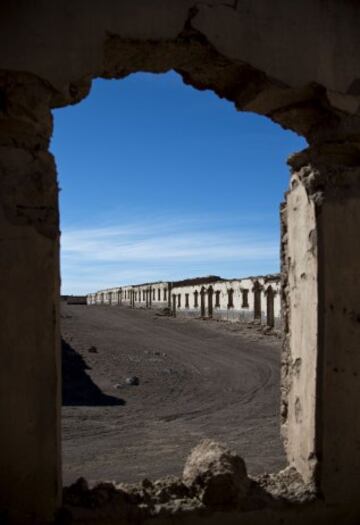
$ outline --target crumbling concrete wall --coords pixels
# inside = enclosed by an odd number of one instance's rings
[[[359,294],[359,265],[360,246],[358,240],[360,220],[360,150],[352,145],[333,144],[310,149],[292,157],[289,161],[292,168],[291,188],[287,196],[283,216],[285,225],[283,239],[283,270],[285,290],[285,306],[284,310],[286,331],[282,371],[282,420],[288,457],[307,481],[314,480],[327,502],[342,503],[355,500],[360,473],[360,457],[356,446],[360,421],[359,411],[360,385],[358,378],[360,363],[359,347],[360,335]]]
[[[169,291],[171,288],[171,282],[158,282],[135,285],[129,285],[101,290],[87,295],[87,305],[98,305],[102,304],[109,305],[123,305],[135,308],[164,308],[169,306]]]
[[[121,299],[122,291],[120,287],[116,287],[112,288],[106,289],[98,291],[94,294],[88,294],[88,304],[98,304],[113,305],[117,305],[121,304]],[[94,303],[90,303],[93,299]]]
[[[131,306],[132,304],[132,296],[133,290],[131,285],[127,285],[129,286],[122,286],[121,288],[121,292],[122,304],[126,306]]]
[[[262,276],[258,276],[249,278],[229,280],[222,279],[213,283],[204,283],[195,285],[181,286],[173,286],[171,293],[176,296],[176,314],[191,317],[197,317],[201,316],[230,321],[251,322],[256,321],[260,324],[267,324],[267,301],[266,294],[267,288],[271,285],[274,292],[274,312],[275,328],[281,328],[281,320],[280,281],[278,277]],[[258,281],[260,288],[259,292],[260,294],[261,313],[259,318],[255,320],[254,302],[255,304],[255,296],[254,284]],[[201,311],[201,294],[204,293],[204,312]],[[209,296],[209,290],[211,286],[212,292],[212,312],[209,306],[211,299]],[[232,305],[229,304],[229,298],[232,291]],[[178,304],[178,298],[180,295],[180,307]],[[196,306],[195,293],[198,297]],[[188,296],[188,305],[185,297]]]
[[[133,286],[134,300],[133,307],[138,308],[164,308],[168,307],[169,295],[169,288],[171,287],[171,283],[159,281],[160,282],[156,282],[143,284]]]
[[[289,462],[297,467],[307,481],[311,480],[314,474],[314,466],[317,461],[316,444],[316,398],[318,317],[317,313],[318,305],[317,280],[318,275],[317,256],[317,230],[315,204],[308,196],[307,191],[295,172],[290,183],[291,189],[287,195],[286,207],[283,211],[283,219],[286,223],[286,234],[283,239],[283,269],[286,276],[286,307],[283,312],[287,319],[286,326],[286,348],[283,354],[282,373],[282,430]],[[303,439],[298,439],[299,432],[303,435]]]
[[[16,520],[37,515],[50,518],[60,503],[61,485],[60,440],[60,374],[59,346],[60,338],[58,321],[59,313],[59,257],[58,192],[54,159],[47,150],[52,126],[48,92],[39,79],[23,74],[8,76],[0,73],[2,84],[2,105],[0,113],[0,286],[0,315],[1,319],[0,342],[2,361],[0,369],[0,522],[7,511]]]
[[[86,299],[87,305],[92,305],[96,304],[96,293],[91,293],[89,294],[88,294]]]
[[[197,317],[201,316],[230,321],[251,322],[257,322],[281,328],[280,277],[275,275],[267,275],[248,278],[231,280],[219,279],[214,282],[207,282],[206,278],[189,279],[182,282],[157,282],[100,290],[94,294],[87,294],[87,304],[97,304],[114,305],[123,304],[135,308],[170,308],[173,314],[179,314],[189,317]],[[273,325],[268,318],[267,303],[267,294],[270,287],[273,294],[272,301],[273,309]],[[255,315],[255,285],[259,285],[260,313],[258,319]],[[232,290],[232,305],[229,305],[229,294]],[[209,293],[212,289],[213,294],[212,299],[212,308]],[[175,294],[175,311],[172,298]],[[192,284],[193,281],[197,283],[198,281],[202,284]],[[198,299],[194,299],[197,293]]]

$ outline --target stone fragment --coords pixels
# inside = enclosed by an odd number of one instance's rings
[[[131,376],[126,378],[125,383],[129,385],[135,386],[139,385],[139,378],[136,376]]]
[[[250,481],[247,475],[245,463],[242,458],[221,444],[212,440],[206,439],[193,449],[186,461],[183,473],[183,480],[186,485],[196,491],[198,496],[203,503],[208,506],[226,506],[236,504],[246,496],[250,485]]]
[[[156,481],[153,486],[153,495],[157,502],[158,503],[163,503],[172,500],[182,500],[190,497],[189,488],[181,479],[174,476],[166,476],[166,477]]]
[[[68,487],[65,487],[63,491],[63,499],[64,503],[68,505],[79,506],[85,505],[88,503],[89,495],[89,487],[87,482],[85,478],[80,477],[73,484]]]
[[[91,346],[88,350],[89,353],[98,353],[97,347],[95,346]]]

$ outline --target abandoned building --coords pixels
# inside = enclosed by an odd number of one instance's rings
[[[47,523],[66,519],[75,523],[202,523],[292,525],[299,523],[357,525],[360,520],[360,351],[360,243],[360,6],[356,0],[305,0],[300,2],[255,0],[193,2],[189,0],[105,1],[62,0],[44,1],[3,0],[0,24],[0,97],[1,329],[0,410],[2,425],[0,437],[0,520],[16,523]],[[59,217],[56,163],[48,148],[52,132],[52,109],[78,103],[88,95],[93,78],[119,79],[139,71],[159,73],[173,70],[179,73],[185,82],[201,90],[209,89],[233,104],[235,109],[258,113],[306,138],[308,147],[290,157],[290,185],[281,208],[281,292],[284,332],[281,378],[281,426],[289,467],[285,472],[271,473],[261,481],[249,480],[240,457],[235,460],[242,483],[220,484],[225,478],[205,464],[206,455],[192,455],[183,476],[182,493],[172,491],[170,481],[163,493],[173,495],[166,503],[150,495],[143,501],[108,483],[90,491],[81,481],[84,497],[64,498],[61,473],[61,378],[59,316]],[[305,491],[295,491],[291,471],[304,485]],[[193,471],[197,463],[203,474],[199,483]]]
[[[212,283],[206,282],[194,284],[190,280],[182,283],[175,283],[171,290],[171,309],[174,315],[178,314],[189,316],[197,316],[234,321],[250,322],[255,321],[273,327],[280,328],[281,320],[280,287],[280,276],[261,276],[230,280],[220,279]]]
[[[255,321],[270,327],[281,328],[280,275],[269,275],[230,280],[212,276],[208,277],[191,279],[175,282],[156,282],[108,289],[87,295],[87,305],[125,305],[134,308],[168,308],[173,315],[182,315],[190,317],[198,317],[247,322]]]

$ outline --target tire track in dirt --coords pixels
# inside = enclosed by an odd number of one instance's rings
[[[145,476],[154,478],[167,474],[179,474],[189,450],[205,437],[212,437],[229,443],[245,457],[250,474],[284,467],[284,456],[279,434],[279,400],[280,344],[277,339],[259,334],[249,328],[208,321],[175,319],[155,316],[153,311],[135,310],[121,307],[73,306],[64,305],[62,309],[62,336],[89,368],[82,371],[98,389],[101,403],[91,402],[83,406],[63,406],[63,434],[64,482],[69,483],[81,474],[91,480],[108,479],[135,481]],[[132,387],[126,386],[124,380],[129,375],[139,375],[141,385]],[[93,345],[97,347],[97,353],[89,353],[88,349]]]

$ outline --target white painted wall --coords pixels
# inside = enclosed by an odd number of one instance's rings
[[[169,289],[170,283],[160,281],[162,282],[148,283],[141,285],[135,285],[132,287],[134,295],[134,299],[133,306],[136,307],[150,308],[152,307],[159,308],[168,307]]]
[[[213,290],[212,302],[213,306],[212,313],[212,318],[233,321],[251,322],[256,321],[263,324],[269,324],[267,303],[269,290],[273,292],[274,325],[278,329],[281,325],[281,311],[280,280],[278,276],[256,276],[247,278],[230,280],[222,279],[213,283],[204,282],[200,284],[188,285],[178,285],[167,282],[157,282],[138,285],[132,285],[102,290],[87,296],[87,304],[123,305],[138,308],[162,308],[170,306],[174,314],[174,304],[173,299],[175,295],[175,311],[176,315],[199,317],[209,317],[209,288]],[[258,283],[260,300],[260,314],[256,319],[255,312],[255,291],[256,283]],[[204,307],[202,313],[201,304],[201,294],[203,290],[204,296]],[[232,289],[232,305],[229,304],[229,295]],[[197,292],[198,300],[196,307],[195,298]],[[186,300],[188,294],[188,305]]]
[[[274,319],[276,327],[280,327],[281,319],[280,282],[278,278],[269,279],[265,277],[260,276],[250,278],[231,280],[222,280],[211,284],[205,283],[200,285],[196,285],[173,287],[171,292],[172,296],[176,295],[176,314],[191,316],[201,316],[201,290],[205,290],[204,299],[204,316],[209,317],[209,295],[208,291],[211,286],[213,290],[213,312],[212,317],[216,319],[222,319],[230,321],[237,321],[250,322],[255,320],[255,311],[254,307],[255,299],[254,285],[257,281],[260,286],[260,295],[261,315],[258,321],[263,324],[267,324],[267,292],[270,286],[274,292]],[[232,306],[229,305],[229,292],[233,290]],[[195,295],[196,291],[198,295],[198,306],[195,306]],[[186,307],[186,297],[187,293],[189,297],[189,305]],[[247,304],[244,298],[247,291]],[[180,297],[180,307],[179,304],[179,295]]]

